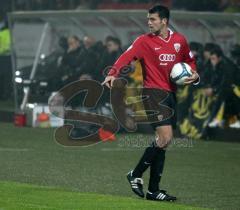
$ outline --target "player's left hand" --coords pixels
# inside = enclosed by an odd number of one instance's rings
[[[198,73],[196,71],[192,70],[191,69],[192,73],[191,77],[185,79],[185,80],[184,84],[188,85],[186,84],[191,84],[196,81],[199,77]]]

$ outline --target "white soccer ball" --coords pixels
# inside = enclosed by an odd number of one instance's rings
[[[180,62],[182,63],[178,63],[174,65],[172,69],[170,74],[170,78],[172,81],[178,85],[184,85],[184,83],[185,79],[191,76],[191,74],[192,76],[191,67],[186,63]]]

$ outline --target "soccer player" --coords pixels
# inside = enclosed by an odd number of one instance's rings
[[[140,60],[143,68],[143,83],[144,87],[143,91],[143,95],[147,95],[151,98],[147,102],[143,102],[146,110],[155,110],[159,108],[158,91],[167,91],[168,97],[160,103],[174,110],[173,116],[168,119],[162,120],[157,117],[158,121],[151,124],[155,131],[155,138],[151,145],[145,149],[144,153],[134,170],[130,171],[127,175],[127,178],[134,193],[141,197],[144,197],[142,176],[148,167],[150,167],[150,178],[146,197],[148,200],[165,201],[173,201],[177,198],[166,193],[166,191],[159,188],[159,185],[163,170],[165,158],[166,149],[173,137],[173,129],[176,125],[176,96],[175,98],[176,85],[170,81],[170,73],[173,65],[179,62],[184,62],[189,64],[192,69],[192,76],[185,81],[185,84],[198,83],[199,77],[196,71],[196,66],[195,61],[184,36],[178,33],[171,31],[168,27],[170,13],[168,8],[160,5],[157,5],[148,10],[148,24],[150,33],[139,36],[133,43],[117,60],[103,82],[107,87],[111,88],[115,79],[119,76],[121,68],[127,65],[133,60]]]

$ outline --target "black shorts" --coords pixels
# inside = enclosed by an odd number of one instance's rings
[[[177,118],[176,111],[177,109],[176,104],[177,106],[176,96],[174,92],[169,92],[161,89],[149,88],[144,88],[142,92],[142,97],[144,106],[147,116],[148,121],[154,130],[158,127],[160,126],[167,125],[171,125],[175,130],[176,126]]]

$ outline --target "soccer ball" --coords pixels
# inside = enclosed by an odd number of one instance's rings
[[[178,63],[174,65],[171,71],[170,75],[170,79],[175,83],[178,85],[184,85],[184,83],[185,79],[191,76],[192,75],[191,68],[187,63],[185,63],[181,62],[183,63]]]

